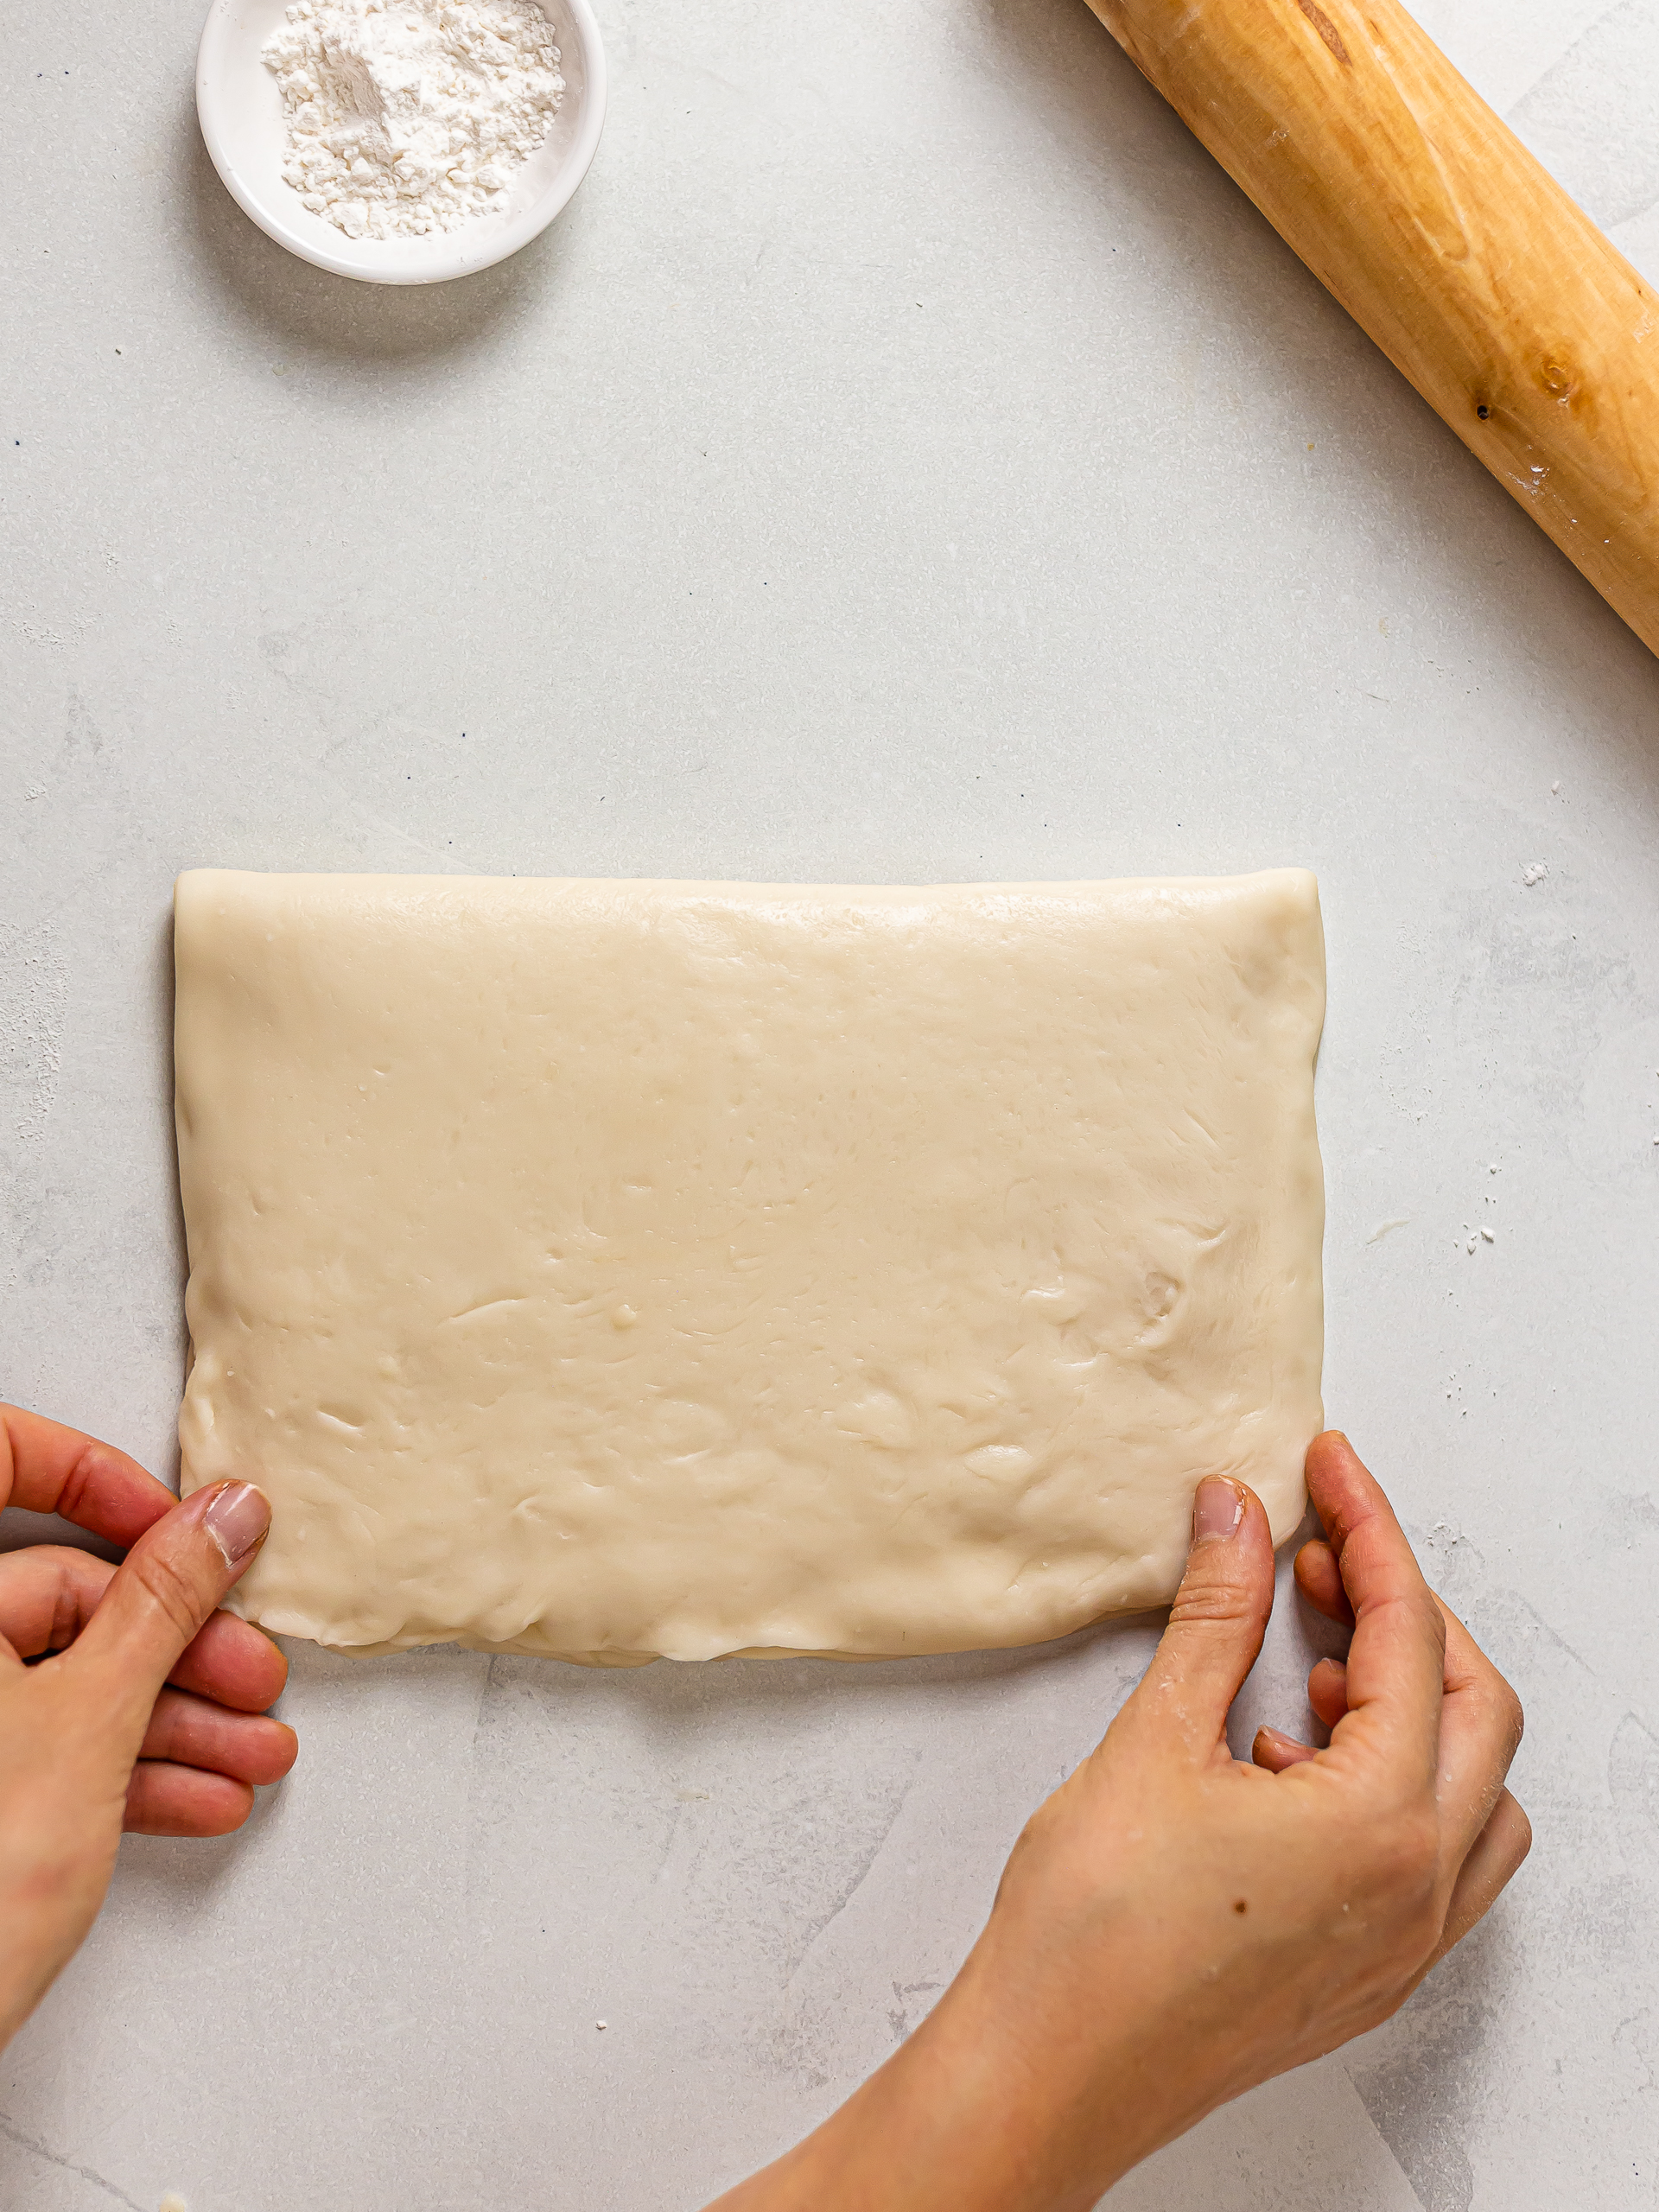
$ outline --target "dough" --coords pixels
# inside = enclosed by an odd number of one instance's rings
[[[1322,1183],[1312,1103],[1324,964],[1314,880],[1297,870],[1215,880],[892,888],[201,873],[177,884],[177,1119],[194,1360],[181,1419],[185,1486],[251,1476],[272,1497],[273,1533],[232,1602],[268,1629],[361,1651],[443,1641],[624,1663],[758,1650],[874,1656],[1023,1644],[1170,1599],[1180,1575],[1194,1483],[1224,1471],[1255,1486],[1282,1541],[1303,1514],[1302,1453],[1320,1423]]]

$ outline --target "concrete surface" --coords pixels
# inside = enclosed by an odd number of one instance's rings
[[[291,261],[239,215],[203,158],[190,112],[194,4],[7,4],[4,318],[0,1138],[3,1140],[5,1389],[169,1465],[181,1345],[167,1047],[168,882],[186,865],[906,879],[1318,868],[1333,988],[1319,1095],[1329,1172],[1330,1408],[1374,1456],[1446,1589],[1523,1689],[1531,1725],[1516,1777],[1539,1841],[1514,1893],[1394,2024],[1224,2113],[1116,2192],[1122,2212],[1621,2212],[1659,2203],[1659,1546],[1652,1261],[1659,1223],[1659,669],[1281,247],[1074,0],[876,0],[848,12],[724,0],[604,0],[614,103],[594,171],[565,219],[514,264],[426,295],[357,288]],[[300,1649],[288,1703],[304,1759],[234,1841],[130,1844],[93,1940],[0,2065],[0,2202],[34,2212],[151,2212],[170,2187],[196,2212],[655,2212],[689,2207],[815,2120],[920,2016],[969,1941],[1025,1812],[1092,1741],[1150,1649],[1144,1621],[1037,1652],[861,1669],[741,1664],[612,1676],[443,1653],[353,1666]],[[1659,15],[1652,0],[1435,0],[1430,27],[1659,276]],[[1291,1605],[1249,1697],[1294,1725],[1305,1650]]]

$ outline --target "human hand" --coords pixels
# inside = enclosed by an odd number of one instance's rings
[[[1033,1817],[1010,1859],[988,1925],[956,1980],[923,2027],[812,2138],[721,2201],[715,2212],[1082,2212],[1141,2158],[1251,2086],[1325,2053],[1391,2015],[1443,1953],[1480,1918],[1527,1854],[1531,1831],[1503,1782],[1522,1728],[1515,1694],[1427,1586],[1383,1494],[1344,1438],[1331,1432],[1309,1448],[1308,1484],[1327,1533],[1297,1556],[1298,1586],[1321,1612],[1355,1624],[1346,1665],[1322,1660],[1310,1675],[1309,1699],[1332,1738],[1323,1751],[1264,1728],[1249,1764],[1231,1758],[1224,1732],[1228,1710],[1258,1653],[1273,1599],[1273,1555],[1265,1511],[1247,1487],[1215,1478],[1200,1485],[1187,1572],[1151,1668],[1095,1751]]]
[[[84,1938],[106,1891],[122,1830],[179,1836],[221,1835],[240,1826],[253,1804],[253,1785],[276,1781],[291,1767],[297,1746],[291,1729],[266,1715],[288,1672],[283,1656],[261,1632],[214,1608],[252,1560],[269,1525],[269,1505],[253,1484],[231,1483],[198,1492],[184,1503],[121,1452],[19,1408],[0,1405],[0,1503],[57,1514],[130,1551],[119,1568],[72,1548],[38,1546],[0,1556],[0,2046],[15,2031]]]

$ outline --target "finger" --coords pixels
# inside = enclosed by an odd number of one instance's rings
[[[1448,1826],[1448,1842],[1453,1865],[1459,1861],[1487,1822],[1521,1738],[1522,1715],[1514,1692],[1450,1610],[1438,1598],[1446,1637],[1437,1796]],[[1323,1542],[1305,1545],[1295,1563],[1298,1585],[1319,1611],[1334,1618],[1351,1618],[1335,1554]],[[1315,1668],[1309,1680],[1309,1700],[1320,1720],[1334,1729],[1347,1706],[1345,1670],[1338,1661],[1324,1660]]]
[[[1446,1641],[1437,1796],[1452,1865],[1459,1865],[1484,1832],[1503,1791],[1504,1780],[1522,1739],[1524,1716],[1515,1692],[1454,1614],[1440,1601]]]
[[[1302,1594],[1318,1611],[1343,1625],[1352,1627],[1353,1617],[1335,1554],[1327,1542],[1315,1539],[1300,1548],[1294,1562],[1295,1580]]]
[[[1439,1599],[1445,1634],[1438,1794],[1452,1862],[1457,1865],[1486,1825],[1520,1740],[1523,1716],[1514,1692],[1450,1610]],[[1319,1611],[1334,1618],[1351,1618],[1335,1554],[1323,1542],[1305,1545],[1295,1563],[1298,1585]],[[1315,1668],[1309,1680],[1309,1701],[1324,1725],[1334,1728],[1347,1706],[1345,1669],[1335,1660],[1325,1660]]]
[[[108,1727],[136,1753],[158,1692],[230,1587],[250,1564],[269,1527],[270,1503],[254,1484],[232,1482],[199,1491],[141,1538],[114,1576],[90,1622],[61,1661],[54,1662],[95,1686]]]
[[[1319,1756],[1317,1748],[1289,1736],[1278,1729],[1265,1726],[1258,1730],[1251,1749],[1254,1764],[1271,1772],[1281,1772],[1292,1766],[1316,1759]]]
[[[271,1785],[289,1772],[297,1753],[297,1737],[286,1725],[265,1715],[232,1713],[205,1699],[174,1689],[163,1689],[156,1700],[141,1747],[140,1760],[159,1760],[218,1772],[256,1786]]]
[[[0,1556],[0,1638],[22,1658],[67,1649],[90,1620],[117,1569],[105,1561],[69,1547],[37,1546]],[[168,1678],[177,1687],[241,1712],[263,1713],[276,1700],[285,1684],[289,1663],[273,1643],[251,1625],[222,1611],[213,1613]]]
[[[1524,1860],[1531,1847],[1532,1830],[1526,1813],[1510,1792],[1504,1789],[1463,1865],[1452,1893],[1442,1936],[1433,1956],[1436,1961],[1458,1942],[1481,1919]]]
[[[1393,1783],[1408,1791],[1433,1788],[1437,1765],[1445,1647],[1443,1617],[1382,1489],[1341,1433],[1329,1431],[1313,1440],[1306,1458],[1309,1488],[1323,1520],[1357,1621],[1346,1662],[1347,1711],[1335,1728],[1329,1754],[1339,1764],[1355,1755],[1378,1762]]]
[[[41,1545],[0,1556],[0,1631],[16,1652],[28,1658],[67,1648],[89,1620],[116,1570],[109,1563],[71,1547]]]
[[[1317,1719],[1327,1730],[1333,1729],[1347,1712],[1346,1669],[1343,1662],[1329,1657],[1319,1661],[1310,1673],[1307,1688],[1308,1702]]]
[[[24,1658],[65,1649],[89,1622],[117,1569],[107,1562],[70,1547],[35,1546],[0,1556],[0,1637]],[[221,1611],[214,1613],[192,1643],[168,1678],[175,1685],[239,1711],[263,1712],[274,1703],[285,1685],[289,1662],[271,1640],[249,1624]]]
[[[84,1433],[9,1404],[0,1404],[0,1506],[10,1504],[40,1513],[54,1513],[119,1546],[129,1547],[177,1503],[173,1493],[125,1454]]]
[[[253,1625],[224,1611],[214,1612],[168,1676],[172,1684],[242,1712],[261,1713],[268,1709],[283,1692],[288,1674],[288,1662],[276,1644]]]
[[[1273,1550],[1267,1515],[1249,1487],[1227,1478],[1210,1477],[1199,1483],[1195,1498],[1192,1541],[1186,1569],[1153,1662],[1125,1712],[1177,1737],[1197,1756],[1211,1755],[1221,1740],[1229,1709],[1259,1652],[1273,1599]]]
[[[252,1808],[255,1792],[248,1784],[224,1775],[161,1761],[144,1760],[134,1766],[127,1793],[124,1827],[126,1833],[180,1837],[212,1837],[232,1833],[243,1825]]]
[[[1329,1730],[1346,1711],[1345,1670],[1340,1662],[1326,1658],[1318,1662],[1309,1675],[1308,1700],[1316,1718]],[[1258,1730],[1251,1752],[1254,1763],[1275,1773],[1318,1757],[1318,1748],[1267,1725]]]

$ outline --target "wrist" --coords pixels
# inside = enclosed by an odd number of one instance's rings
[[[815,2132],[782,2159],[720,2201],[715,2212],[1084,2212],[1163,2137],[1132,2122],[1134,2101],[1119,2091],[1135,2068],[1116,2066],[1110,2031],[1102,2033],[1097,1992],[1087,2022],[1034,2004],[1029,1977],[1005,1956],[1004,1931],[995,1917],[933,2013],[893,2056]]]

